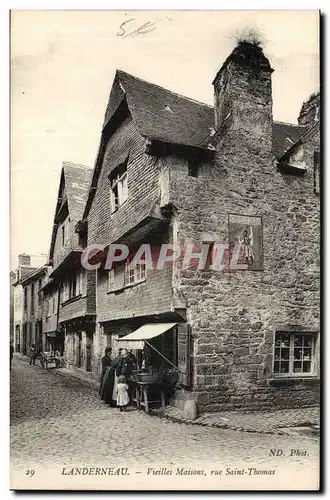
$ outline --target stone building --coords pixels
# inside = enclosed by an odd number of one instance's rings
[[[34,344],[37,350],[41,350],[44,348],[43,341],[42,316],[43,309],[42,298],[39,292],[44,285],[48,269],[46,265],[41,267],[28,274],[21,282],[23,290],[23,303],[22,326],[24,338],[24,353],[26,353],[29,347]]]
[[[52,233],[49,261],[51,268],[47,282],[42,290],[44,303],[43,322],[43,330],[46,337],[46,345],[49,350],[58,350],[64,357],[68,367],[81,368],[87,371],[91,371],[92,362],[95,306],[95,273],[85,271],[80,264],[82,250],[86,244],[84,229],[76,224],[80,220],[85,205],[92,171],[89,167],[68,162],[63,162]]]
[[[173,399],[174,404],[182,406],[186,398],[195,398],[200,410],[211,411],[239,408],[257,408],[302,406],[313,404],[318,400],[319,372],[319,199],[320,148],[318,99],[317,95],[303,105],[297,125],[273,122],[271,67],[260,46],[240,42],[224,63],[214,79],[214,107],[197,102],[134,77],[122,71],[116,73],[105,114],[99,150],[81,224],[88,222],[88,245],[104,245],[104,252],[99,255],[96,285],[96,325],[94,339],[94,371],[98,370],[100,357],[106,344],[116,347],[116,339],[148,324],[155,324],[155,330],[168,332],[155,339],[157,345],[185,374]],[[142,261],[134,267],[129,260],[116,263],[111,271],[104,268],[105,256],[110,244],[128,244],[132,253],[143,243],[151,244],[153,257],[159,253],[162,244],[178,244],[185,252],[189,246],[197,254],[206,244],[205,267],[198,269],[200,254],[186,267],[181,259],[165,265],[163,269],[148,268]],[[231,265],[237,242],[244,251],[237,257],[242,269]],[[219,250],[223,244],[222,271],[212,268]]]

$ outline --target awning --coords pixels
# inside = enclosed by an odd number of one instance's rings
[[[142,350],[144,346],[144,341],[149,340],[158,336],[166,332],[178,324],[176,323],[156,323],[152,324],[148,324],[144,325],[133,332],[117,340],[118,343],[117,346],[118,347],[129,349],[138,349]]]

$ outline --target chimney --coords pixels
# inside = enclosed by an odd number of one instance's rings
[[[24,266],[30,266],[31,264],[31,256],[27,254],[21,254],[19,255],[18,256],[18,265],[19,267]]]
[[[215,102],[214,106],[217,150],[229,140],[231,144],[235,142],[240,149],[247,148],[251,154],[259,154],[261,150],[265,153],[271,153],[272,145],[272,96],[271,75],[273,71],[268,60],[265,56],[261,47],[257,44],[244,41],[239,43],[228,57],[217,74],[213,82]]]
[[[320,120],[320,92],[311,95],[307,102],[304,102],[301,109],[298,119],[298,124],[302,126],[312,126],[315,122]]]

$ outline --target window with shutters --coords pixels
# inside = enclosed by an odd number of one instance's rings
[[[111,172],[109,177],[110,183],[110,192],[111,214],[118,210],[118,208],[126,202],[128,197],[127,172],[127,164],[128,158],[121,164],[117,167]]]
[[[315,352],[315,334],[308,333],[284,332],[277,332],[275,335],[274,358],[273,372],[275,376],[293,376],[312,375],[314,374]]]

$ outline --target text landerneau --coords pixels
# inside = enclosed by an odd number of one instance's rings
[[[62,470],[61,475],[68,475],[66,476],[73,475],[118,475],[116,476],[125,475],[129,475],[128,468],[105,467],[92,467],[68,468],[64,467]]]

